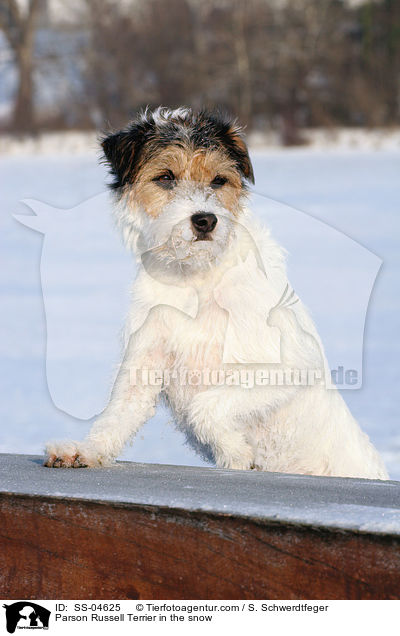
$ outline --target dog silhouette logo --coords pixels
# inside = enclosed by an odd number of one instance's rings
[[[109,213],[108,196],[101,194],[70,209],[58,209],[37,201],[27,200],[23,202],[34,211],[35,215],[16,215],[19,222],[43,235],[41,255],[41,279],[43,300],[46,317],[46,375],[49,393],[56,407],[74,417],[85,420],[101,412],[107,404],[114,362],[120,355],[120,343],[117,337],[110,337],[109,331],[116,335],[122,327],[124,314],[128,309],[129,295],[128,291],[134,274],[132,260],[113,228],[113,223]]]
[[[142,253],[139,266],[134,263],[113,227],[108,194],[102,193],[70,209],[58,209],[39,201],[27,200],[23,201],[35,214],[13,215],[20,223],[43,234],[40,275],[46,320],[46,378],[51,399],[57,408],[74,417],[86,420],[100,413],[108,403],[110,390],[119,368],[117,363],[121,358],[121,341],[114,335],[121,331],[130,302],[129,288],[140,267],[155,281],[154,294],[139,306],[126,334],[132,335],[142,326],[153,307],[165,304],[195,318],[198,311],[198,294],[181,276],[179,288],[170,270],[183,258],[186,236],[179,223],[172,229],[170,238],[163,244]],[[331,368],[335,374],[334,383],[343,389],[356,389],[362,386],[363,347],[366,315],[376,277],[382,263],[381,259],[344,234],[319,220],[289,206],[253,192],[251,206],[288,252],[288,272],[292,287],[276,286],[276,294],[271,294],[272,279],[267,278],[260,262],[256,239],[249,232],[248,250],[216,286],[213,299],[227,312],[229,318],[223,353],[223,363],[280,364],[286,335],[281,331],[279,317],[295,320],[300,304],[293,290],[311,310],[323,342],[330,368],[325,369],[326,385],[330,382]],[[253,283],[259,291],[260,303],[256,310],[245,301]],[[160,247],[172,250],[170,267],[158,259]],[[347,383],[343,369],[356,370],[357,382]],[[235,232],[247,232],[245,225],[234,221]],[[296,334],[309,329],[294,324]],[[243,333],[254,334],[250,342],[243,338]],[[267,299],[274,297],[275,306],[267,305]],[[139,235],[138,248],[143,248]],[[314,344],[321,349],[320,341]]]
[[[9,605],[5,604],[3,606],[6,611],[6,624],[7,632],[13,634],[17,628],[20,629],[48,629],[50,616],[51,612],[47,609],[37,604],[30,601],[20,601]]]
[[[273,308],[278,307],[286,296],[287,287],[282,295],[271,285],[264,271],[259,268],[254,252],[250,251],[246,259],[227,271],[218,285],[214,290],[214,297],[218,305],[228,311],[229,319],[224,346],[223,363],[281,363],[281,331],[268,323],[268,318]],[[250,290],[258,289],[258,299],[257,304],[250,304],[246,294]],[[252,339],[247,338],[244,344],[243,331],[254,334]],[[290,299],[295,295],[291,292]],[[246,307],[250,309],[245,311]]]

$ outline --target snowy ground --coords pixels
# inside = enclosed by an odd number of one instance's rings
[[[345,151],[400,151],[400,128],[386,129],[336,128],[317,128],[315,129],[304,129],[301,134],[302,138],[307,146],[307,151],[322,152],[334,150]],[[34,137],[26,136],[17,137],[9,135],[0,135],[0,155],[14,156],[41,155],[63,154],[63,155],[96,153],[98,149],[98,133],[94,131],[62,131],[60,132],[48,132],[40,134]],[[249,134],[248,141],[253,149],[263,150],[267,148],[281,151],[286,154],[287,149],[282,148],[279,133],[272,131],[268,132],[253,132]]]
[[[104,362],[116,361],[117,335],[126,307],[130,263],[115,241],[107,244],[108,231],[104,219],[105,196],[95,197],[104,191],[105,169],[98,166],[95,151],[57,154],[24,154],[14,151],[8,155],[2,142],[3,156],[0,160],[0,232],[2,244],[3,266],[0,271],[3,307],[0,317],[2,366],[0,452],[40,453],[44,443],[50,437],[82,437],[90,426],[90,420],[77,419],[56,407],[51,398],[65,411],[81,416],[91,414],[94,407],[88,396],[93,390],[93,377],[98,381],[103,396],[109,378],[104,375]],[[253,156],[256,178],[255,208],[262,214],[263,194],[287,205],[269,204],[274,232],[288,250],[291,276],[313,313],[332,360],[335,354],[357,358],[357,302],[364,303],[359,286],[367,287],[380,260],[363,250],[356,251],[351,266],[353,286],[340,298],[334,284],[336,273],[344,281],[348,260],[345,251],[350,244],[329,229],[329,225],[352,238],[384,261],[370,300],[365,332],[363,382],[362,388],[343,392],[350,408],[383,454],[393,478],[400,479],[400,428],[398,418],[399,341],[396,328],[399,305],[398,285],[400,262],[398,243],[400,191],[398,185],[400,152],[393,147],[377,150],[336,149],[324,152],[320,149],[272,150],[254,149]],[[100,230],[90,245],[98,260],[79,282],[79,287],[67,285],[82,268],[82,254],[75,245],[71,252],[66,249],[67,231],[57,230],[58,243],[50,246],[49,266],[45,266],[47,309],[54,312],[52,323],[46,325],[40,273],[40,258],[44,236],[19,224],[11,215],[30,213],[19,201],[26,198],[39,200],[59,209],[80,206],[91,214],[99,207]],[[184,445],[182,436],[169,424],[170,416],[160,409],[154,419],[145,426],[132,447],[125,452],[124,458],[141,461],[202,465],[203,461]],[[76,306],[77,315],[85,317],[95,302],[104,309],[93,330],[87,330],[86,347],[79,349],[79,321],[62,323],[65,308]],[[299,236],[297,224],[299,218],[307,219],[308,236]],[[327,224],[327,232],[311,222],[316,218]],[[325,249],[313,249],[323,233]],[[46,373],[46,350],[47,332],[49,330],[48,367]],[[332,301],[344,304],[332,313]],[[300,217],[297,208],[312,216]],[[337,268],[332,262],[337,251]]]

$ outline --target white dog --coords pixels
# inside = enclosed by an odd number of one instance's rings
[[[47,445],[46,466],[61,467],[103,466],[111,463],[149,417],[153,416],[158,398],[163,395],[171,406],[176,420],[194,446],[221,467],[323,475],[387,479],[387,473],[379,455],[351,415],[338,390],[328,386],[329,372],[321,344],[313,323],[287,282],[283,253],[265,229],[259,228],[246,206],[246,181],[253,181],[253,172],[246,146],[236,125],[220,114],[180,108],[174,111],[162,108],[142,114],[124,130],[105,138],[102,145],[114,178],[117,218],[128,247],[136,252],[140,269],[133,288],[132,307],[126,329],[125,355],[109,403],[83,442],[54,442]]]

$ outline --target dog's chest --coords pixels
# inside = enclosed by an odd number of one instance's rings
[[[196,317],[192,319],[186,315],[180,315],[169,329],[168,348],[174,361],[174,365],[194,370],[201,370],[205,368],[215,369],[221,367],[223,356],[224,343],[228,320],[228,314],[212,300],[200,304]]]

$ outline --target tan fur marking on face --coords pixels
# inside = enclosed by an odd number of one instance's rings
[[[211,188],[211,183],[216,176],[227,178],[227,183],[214,191],[223,206],[237,216],[240,212],[240,197],[243,193],[242,181],[234,163],[223,150],[209,150],[185,148],[174,145],[170,145],[145,163],[140,170],[134,184],[130,186],[127,193],[130,200],[141,205],[149,216],[156,217],[161,213],[164,206],[172,200],[181,184],[188,182],[193,182]],[[164,188],[153,180],[167,171],[171,171],[176,179],[176,185],[173,189]]]

